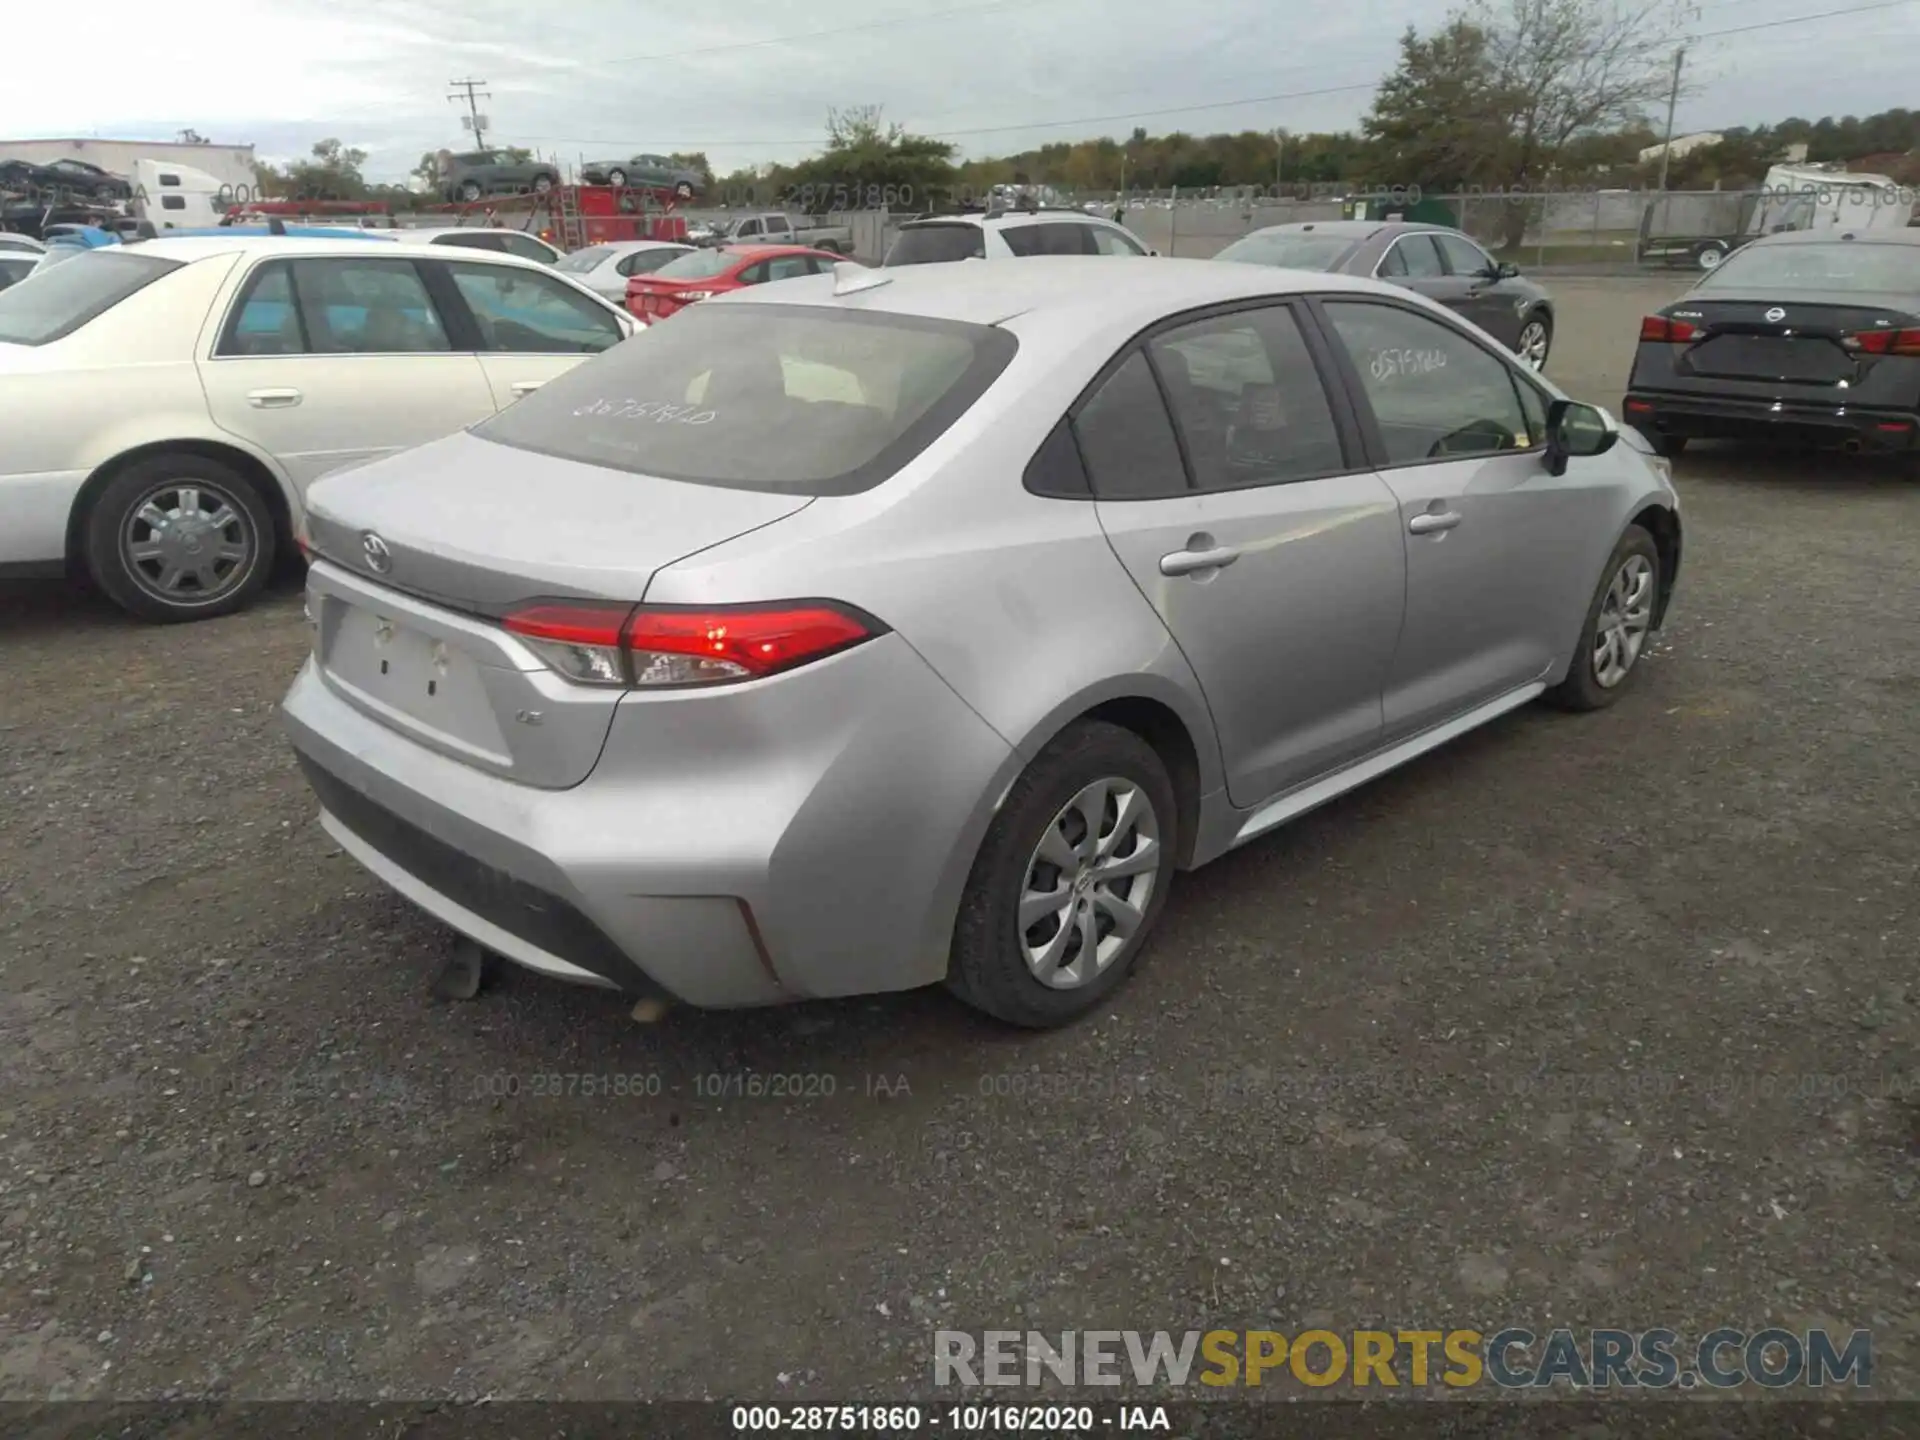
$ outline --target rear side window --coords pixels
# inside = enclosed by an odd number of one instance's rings
[[[1000,233],[1003,241],[1015,257],[1029,257],[1041,254],[1041,226],[1032,224],[1003,227]]]
[[[606,245],[588,247],[574,251],[556,262],[555,268],[566,273],[585,273],[591,271],[614,254],[614,247]]]
[[[1073,417],[1073,425],[1095,494],[1102,499],[1148,499],[1183,493],[1188,489],[1186,473],[1175,432],[1159,388],[1143,353],[1136,349],[1083,403]]]
[[[498,237],[501,247],[508,253],[543,264],[552,264],[554,258],[551,251],[545,245],[530,237],[518,235],[506,235]]]
[[[290,268],[285,261],[258,266],[247,281],[241,301],[222,336],[216,353],[222,357],[305,354],[308,347],[293,293]]]
[[[476,232],[463,234],[449,234],[437,237],[432,243],[440,245],[491,250],[502,253],[506,248],[502,238],[498,235]]]
[[[1013,335],[997,328],[899,315],[771,305],[697,305],[548,383],[472,431],[490,441],[616,470],[694,483],[799,495],[846,495],[872,488],[899,470],[971,407],[1001,373],[1018,347]]]
[[[883,263],[889,266],[952,262],[985,256],[984,234],[978,226],[967,224],[921,224],[902,227]]]
[[[1092,227],[1081,223],[1046,222],[1034,227],[1039,232],[1040,240],[1038,253],[1044,255],[1094,255],[1100,253],[1093,242]]]
[[[355,259],[303,259],[292,263],[301,321],[313,354],[389,354],[451,351],[451,345],[443,323],[411,260]]]
[[[0,342],[37,346],[64,338],[163,276],[182,267],[181,262],[130,253],[97,250],[74,255],[69,262],[40,268],[30,284],[15,285],[0,293]]]
[[[655,272],[678,258],[683,252],[663,248],[632,252],[620,260],[615,267],[618,273],[627,277]]]

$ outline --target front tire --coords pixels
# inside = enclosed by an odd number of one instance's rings
[[[535,177],[532,184],[533,194],[544,195],[550,192],[554,184],[553,176],[546,174],[542,174]]]
[[[678,199],[684,201],[694,199],[695,191],[691,183],[683,181],[676,184],[674,193]]]
[[[1728,247],[1718,242],[1711,242],[1697,247],[1694,253],[1695,265],[1702,271],[1715,270],[1728,254]]]
[[[92,507],[83,532],[84,559],[95,584],[122,609],[139,618],[160,623],[191,621],[234,612],[247,605],[272,574],[276,547],[274,525],[267,505],[249,479],[230,465],[188,452],[156,455],[130,465],[109,481]]]
[[[1546,693],[1545,699],[1560,708],[1581,713],[1611,706],[1627,688],[1649,641],[1661,583],[1659,551],[1650,533],[1638,525],[1629,527],[1610,557],[1590,607],[1566,679]]]
[[[623,170],[613,169],[607,176],[607,183],[611,186],[617,188],[624,188],[627,184],[627,175]]]
[[[1529,369],[1537,373],[1543,372],[1550,352],[1553,334],[1553,325],[1550,315],[1542,309],[1529,314],[1523,323],[1516,346],[1516,353]]]
[[[1036,1030],[1064,1025],[1097,1008],[1118,990],[1135,967],[1166,900],[1178,840],[1176,798],[1165,767],[1152,747],[1130,731],[1102,722],[1085,722],[1070,728],[1039,754],[1011,788],[976,857],[957,919],[947,984],[964,1002],[1007,1023]]]

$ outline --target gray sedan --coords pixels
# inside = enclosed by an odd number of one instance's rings
[[[333,840],[371,872],[479,948],[551,976],[692,1006],[746,1006],[946,984],[982,1011],[1022,1027],[1061,1025],[1109,998],[1136,965],[1178,871],[1199,866],[1536,697],[1594,711],[1623,695],[1668,607],[1682,553],[1678,502],[1664,463],[1602,410],[1573,401],[1441,305],[1374,280],[1190,260],[1037,256],[1015,264],[839,270],[719,295],[584,363],[463,433],[319,481],[307,492],[311,653],[282,710]],[[1632,778],[1632,757],[1604,739],[1589,761]],[[471,995],[478,963],[454,965],[444,988]],[[1554,744],[1593,747],[1592,731],[1567,729]]]
[[[1553,339],[1554,305],[1546,288],[1524,278],[1516,265],[1495,261],[1477,242],[1458,230],[1429,224],[1345,220],[1277,225],[1252,232],[1218,252],[1213,259],[1322,271],[1377,278],[1408,288],[1448,306],[1510,347],[1536,372],[1544,368]]]

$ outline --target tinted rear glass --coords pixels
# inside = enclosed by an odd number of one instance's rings
[[[1837,241],[1832,243],[1800,243],[1754,246],[1735,251],[1695,287],[1700,292],[1773,287],[1863,292],[1892,291],[1920,295],[1920,247],[1912,244]]]
[[[614,253],[614,246],[602,245],[577,250],[565,256],[556,263],[556,268],[564,272],[579,273],[590,271]]]
[[[971,258],[985,258],[984,234],[979,227],[968,224],[928,224],[903,227],[882,263],[887,266],[953,262]]]
[[[1356,244],[1350,237],[1298,232],[1276,234],[1252,234],[1228,245],[1213,257],[1218,260],[1318,271],[1333,271]]]
[[[165,274],[183,267],[181,263],[112,247],[75,254],[72,260],[39,268],[31,284],[17,284],[0,293],[0,341],[38,346],[65,337]]]
[[[1010,333],[990,327],[870,312],[723,302],[693,306],[554,380],[477,426],[472,433],[492,441],[601,467],[696,483],[802,495],[845,495],[871,488],[899,470],[969,408],[1003,370],[1018,346]]]

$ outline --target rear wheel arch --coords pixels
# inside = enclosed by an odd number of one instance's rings
[[[1135,734],[1157,753],[1173,785],[1176,803],[1177,843],[1174,848],[1176,866],[1184,869],[1190,864],[1199,830],[1200,799],[1209,789],[1201,751],[1190,725],[1170,704],[1149,696],[1130,694],[1103,699],[1055,720],[1041,733],[1036,733],[1022,749],[1029,756],[1038,755],[1057,738],[1077,725],[1091,721],[1111,724]]]
[[[130,465],[162,455],[196,455],[231,466],[251,482],[273,519],[277,552],[283,555],[293,553],[293,503],[283,483],[263,461],[247,450],[217,441],[195,439],[154,442],[124,451],[97,467],[83,484],[70,510],[66,535],[66,558],[69,569],[84,562],[85,529],[96,502],[113,479]]]

